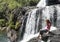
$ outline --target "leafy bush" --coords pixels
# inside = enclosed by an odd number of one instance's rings
[[[0,19],[0,27],[3,26],[5,26],[5,20],[4,19]]]
[[[7,26],[8,27],[9,26],[11,28],[17,29],[21,24],[18,20],[16,20],[16,23],[14,23],[14,18],[15,17],[14,14],[11,13],[13,9],[14,10],[15,8],[18,8],[18,7],[23,7],[23,6],[35,6],[38,3],[39,0],[0,0],[0,28],[1,26]],[[6,21],[5,17],[8,18]],[[4,16],[6,16],[4,17]],[[6,10],[7,10],[7,11]]]
[[[3,8],[3,11],[6,6],[4,5],[7,4],[7,6],[9,9],[13,9],[17,7],[20,7],[30,5],[33,3],[34,4],[34,3],[38,3],[39,0],[0,0],[0,12]],[[35,5],[33,5],[33,6],[34,6]]]

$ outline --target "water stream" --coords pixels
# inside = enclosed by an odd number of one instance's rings
[[[28,12],[28,16],[27,15],[26,24],[23,25],[23,26],[25,25],[25,27],[23,28],[24,30],[22,30],[22,33],[24,31],[24,33],[21,40],[19,42],[28,42],[31,39],[35,37],[38,37],[39,34],[39,30],[40,28],[44,28],[46,26],[46,22],[45,21],[46,21],[46,19],[48,19],[51,20],[52,26],[55,26],[59,28],[60,27],[60,22],[59,21],[60,21],[60,14],[59,13],[60,13],[60,6],[59,5],[56,5],[56,6],[46,6],[47,3],[46,3],[46,0],[42,0],[35,6],[38,7],[38,8],[33,9],[30,12]],[[0,37],[0,42],[8,42],[8,40],[5,39],[5,37],[2,38],[2,36]],[[4,40],[1,40],[1,38],[4,39]],[[56,24],[55,23],[56,23]],[[5,40],[6,40],[6,41]]]
[[[52,26],[54,26],[54,25],[56,26],[54,23],[56,23],[57,22],[57,18],[55,18],[55,15],[57,16],[56,14],[58,13],[56,12],[57,10],[56,10],[56,6],[46,6],[47,3],[46,0],[41,0],[37,5],[36,7],[38,7],[39,8],[33,9],[28,13],[27,22],[26,23],[25,31],[23,36],[23,39],[20,42],[28,42],[31,39],[35,37],[38,37],[39,33],[38,33],[38,29],[39,27],[38,26],[39,26],[39,24],[40,24],[41,28],[44,28],[46,26],[46,19],[48,19],[51,20],[52,23]],[[56,21],[54,22],[54,19],[56,19]],[[43,21],[41,22],[41,21]],[[56,13],[56,14],[55,13]],[[40,21],[40,22],[39,22]],[[41,23],[41,24],[40,23]],[[52,28],[53,28],[53,27]],[[51,30],[52,30],[52,29]]]

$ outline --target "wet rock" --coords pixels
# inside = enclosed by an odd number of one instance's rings
[[[60,42],[60,29],[58,29],[54,31],[51,31],[56,34],[52,37],[49,37],[50,41],[53,42]]]
[[[33,38],[27,42],[41,42],[42,41],[42,42],[44,41],[45,42],[47,41],[47,42],[60,42],[60,29],[55,30],[46,35],[44,34],[42,35],[43,36],[43,39],[41,40],[39,38],[36,37],[36,38]],[[43,41],[42,40],[43,40]]]
[[[60,0],[46,0],[48,6],[49,5],[53,5],[60,4]]]
[[[51,37],[50,40],[52,42],[60,42],[60,36],[53,36],[55,37]]]
[[[17,42],[17,37],[18,39],[17,34],[17,32],[15,30],[11,29],[11,30],[7,32],[7,37],[9,38],[10,42]]]
[[[41,42],[43,40],[40,40],[40,39],[36,37],[37,38],[33,38],[27,42]]]

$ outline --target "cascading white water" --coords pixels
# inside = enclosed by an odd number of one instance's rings
[[[35,27],[36,25],[35,26],[36,22],[36,13],[37,9],[33,9],[30,13],[29,11],[28,19],[27,20],[25,32],[23,38],[24,39],[20,42],[26,42],[31,39],[31,38],[36,37],[40,34],[37,33],[37,34],[34,33],[37,32],[38,28],[39,18],[38,16],[37,23],[37,27]],[[45,7],[46,3],[45,4],[45,0],[41,0],[37,5],[36,7],[41,7],[41,5],[44,5],[42,7]],[[37,28],[36,31],[35,30],[35,28]]]
[[[49,19],[50,20],[51,17],[53,19],[55,17],[51,16],[52,15],[54,14],[54,6],[53,9],[50,6],[46,6],[46,0],[42,0],[37,5],[36,7],[39,7],[30,11],[28,15],[27,22],[26,22],[26,28],[25,28],[25,32],[23,36],[23,38],[22,41],[19,42],[26,42],[35,37],[38,37],[39,33],[37,31],[38,30],[39,17],[37,18],[37,21],[36,21],[36,11],[39,10],[40,8],[45,8],[43,10],[41,10],[42,11],[42,28],[44,28],[46,26],[46,22],[45,21],[46,21],[46,19]],[[37,29],[35,30],[36,27]],[[37,24],[37,25],[34,25]],[[38,22],[36,23],[36,22]],[[53,30],[51,29],[51,30]],[[46,6],[46,7],[45,6]],[[51,9],[50,9],[51,8]],[[36,26],[37,26],[37,27]],[[53,27],[52,27],[53,28]],[[37,33],[36,32],[37,32]]]
[[[45,7],[46,5],[46,0],[40,0],[40,1],[37,5],[36,7],[41,8]]]
[[[60,28],[60,6],[57,5],[56,7],[57,11],[57,27]]]
[[[38,29],[39,18],[40,18],[40,16],[37,18],[37,21],[36,21],[36,12],[38,9],[34,9],[33,10],[29,12],[29,15],[28,14],[27,23],[26,24],[25,32],[23,37],[23,40],[19,42],[26,42],[35,37],[38,37],[39,33],[36,33]],[[45,2],[46,0],[41,0],[37,5],[36,7],[41,7],[42,4],[42,8],[46,6],[46,2]],[[42,16],[44,18],[46,17],[44,15]],[[46,16],[47,18],[49,18],[49,16],[48,17]],[[36,31],[35,28],[37,28]],[[37,24],[36,26],[35,24]],[[48,15],[48,14],[47,14]],[[44,17],[43,16],[44,16]],[[37,22],[37,23],[36,22]],[[37,26],[37,27],[36,27]]]
[[[46,19],[50,20],[50,15],[49,10],[49,6],[45,6],[47,7],[42,11],[42,27],[43,29],[46,25]]]
[[[34,9],[30,12],[29,13],[27,20],[25,32],[23,38],[24,39],[20,42],[26,42],[30,39],[34,37],[35,31],[36,33],[35,29],[36,17],[36,13],[37,9]],[[36,34],[36,36],[37,36],[37,35]]]
[[[33,9],[31,12],[30,10],[27,20],[25,32],[23,38],[23,40],[19,42],[26,42],[30,40],[30,39],[38,36],[39,34],[40,33],[36,33],[38,34],[34,33],[37,32],[38,29],[39,18],[38,16],[37,23],[36,24],[36,12],[36,11],[39,9]],[[41,1],[41,3],[39,2],[37,6],[37,7],[41,7],[39,5],[43,4],[45,7],[45,1]],[[36,25],[34,25],[37,24],[37,26],[38,27],[36,27]],[[37,29],[36,30],[36,31],[35,30],[35,28],[37,28]],[[45,17],[44,16],[44,18],[45,18]],[[49,18],[49,17],[48,16],[48,18]]]
[[[34,28],[35,30],[35,25],[36,15],[36,10],[38,9],[35,9],[30,12],[29,13],[29,14],[26,25],[25,33],[25,37],[26,37],[31,34],[34,34],[35,32]]]

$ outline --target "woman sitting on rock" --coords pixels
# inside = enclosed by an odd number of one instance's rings
[[[46,22],[47,26],[43,29],[40,29],[40,33],[38,37],[38,38],[42,40],[47,41],[48,37],[47,35],[49,34],[54,35],[56,35],[50,31],[52,31],[57,29],[57,28],[52,26],[50,21],[47,19]]]
[[[51,26],[51,22],[48,20],[46,20],[46,22],[47,26],[43,29],[40,29],[40,33],[38,37],[39,39],[43,39],[43,36],[41,36],[45,33],[46,35],[43,35],[46,36],[50,31]]]

